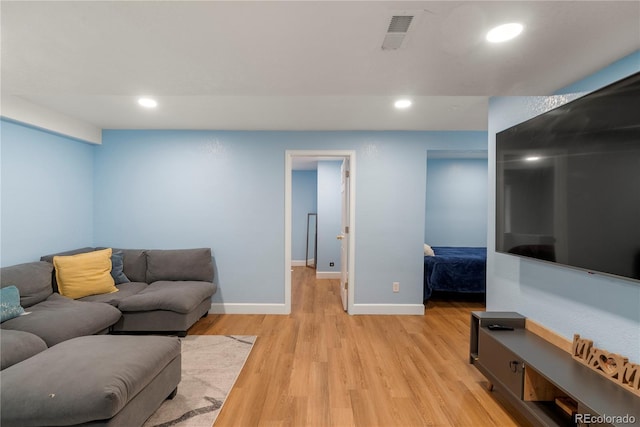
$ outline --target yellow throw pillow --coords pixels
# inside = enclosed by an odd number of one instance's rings
[[[112,266],[111,262],[112,248],[69,256],[54,256],[53,261],[59,293],[64,296],[74,299],[85,297],[91,295],[111,293],[118,291],[110,273]]]

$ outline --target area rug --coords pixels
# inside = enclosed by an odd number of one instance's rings
[[[224,336],[220,335],[206,336],[193,335],[182,338],[182,378],[178,388],[178,394],[171,400],[166,400],[156,412],[145,422],[144,427],[211,427],[220,411],[225,400],[232,388],[255,342],[256,336]]]

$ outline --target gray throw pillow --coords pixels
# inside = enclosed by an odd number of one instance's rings
[[[116,285],[124,283],[129,283],[130,281],[123,271],[124,263],[123,251],[116,251],[112,253],[111,259],[112,265],[111,275],[113,278]]]

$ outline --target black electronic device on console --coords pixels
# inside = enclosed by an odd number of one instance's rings
[[[505,325],[496,324],[492,324],[487,326],[489,330],[496,331],[494,330],[501,331],[513,331],[514,329],[513,327]]]

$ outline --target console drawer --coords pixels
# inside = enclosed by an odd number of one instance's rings
[[[486,371],[490,372],[495,378],[499,382],[511,392],[519,399],[523,398],[524,371],[523,366],[523,361],[512,352],[493,338],[490,332],[485,328],[480,328],[478,339],[478,358],[477,363],[484,367]],[[509,331],[496,332],[499,333],[509,333]]]

